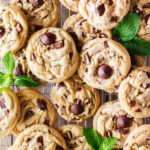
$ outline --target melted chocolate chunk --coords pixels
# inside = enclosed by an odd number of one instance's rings
[[[73,56],[73,52],[70,52],[69,55],[69,60],[71,60]]]
[[[27,138],[25,141],[28,143],[30,140],[31,142],[31,138]]]
[[[150,8],[150,3],[146,3],[143,7],[144,8]]]
[[[3,97],[0,101],[0,106],[2,109],[6,108],[5,101],[5,99]]]
[[[64,150],[64,148],[58,145],[57,145],[55,149],[56,150]]]
[[[108,4],[110,7],[113,3],[113,1],[112,0],[108,0]]]
[[[39,136],[37,139],[37,142],[42,144],[43,147],[43,136]]]
[[[30,0],[30,3],[34,6],[32,7],[37,7],[38,8],[39,7],[44,3],[43,0]]]
[[[150,88],[150,83],[147,84],[145,89],[146,89]]]
[[[146,25],[148,24],[148,21],[150,17],[150,14],[147,14],[144,18]]]
[[[49,121],[50,120],[45,120],[44,123],[45,125],[50,126]]]
[[[118,16],[114,16],[110,18],[112,19],[109,21],[113,22],[117,22],[118,20]]]
[[[58,41],[50,46],[50,50],[53,49],[59,49],[64,47],[64,42],[65,41],[61,40],[59,41]]]
[[[81,86],[80,88],[79,86],[76,91],[78,92],[82,90]]]
[[[105,48],[108,48],[109,46],[107,41],[104,41],[104,44]]]
[[[136,112],[141,112],[143,111],[139,108],[134,111]]]
[[[131,107],[135,107],[135,103],[136,104],[135,100],[132,100],[130,103]]]
[[[104,4],[101,5],[95,8],[95,13],[99,15],[100,16],[102,16],[103,15],[105,11],[105,7]]]
[[[25,113],[24,120],[28,120],[30,118],[34,115],[34,112],[32,111],[28,111]]]
[[[19,22],[16,24],[16,28],[19,33],[22,31],[22,26]]]
[[[38,99],[37,104],[39,109],[45,111],[43,110],[47,110],[47,104],[44,100],[40,99]]]
[[[15,76],[19,76],[23,75],[22,67],[23,66],[19,65],[14,69],[14,72]]]
[[[127,115],[124,115],[117,117],[117,124],[118,128],[123,128],[130,127],[131,123],[131,118],[128,118]]]
[[[103,65],[99,67],[98,70],[98,76],[103,79],[107,79],[111,77],[112,73],[112,68],[110,66],[106,65]]]
[[[2,38],[4,36],[5,32],[5,28],[1,26],[0,27],[0,38]]]
[[[119,129],[119,132],[122,134],[126,134],[130,131],[127,129]]]
[[[46,33],[42,35],[41,36],[41,42],[45,45],[49,45],[54,44],[56,39],[56,35],[52,33],[48,32],[49,33]]]
[[[150,72],[146,72],[146,73],[148,77],[149,79],[150,77]]]
[[[67,133],[63,134],[63,136],[66,141],[70,141],[72,138],[72,134],[69,130]]]
[[[73,104],[70,108],[71,112],[75,115],[79,115],[79,114],[83,113],[84,109],[84,107],[80,104]]]
[[[65,87],[65,84],[62,82],[60,82],[57,86],[57,90],[58,90],[63,87]]]

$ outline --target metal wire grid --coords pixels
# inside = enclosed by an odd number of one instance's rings
[[[64,22],[69,15],[70,17],[73,13],[60,4],[60,1],[59,4],[59,12],[60,18],[57,27],[62,27]],[[15,141],[15,137],[11,134],[6,137],[1,139],[0,140],[0,150],[6,150],[9,146],[13,145],[14,141]],[[118,98],[117,94],[110,94],[103,92],[105,91],[100,91],[101,100],[101,104],[102,104],[108,101],[114,100]],[[48,84],[43,87],[39,88],[38,91],[40,91],[43,95],[49,99],[50,99],[50,92],[52,85],[53,84]],[[59,126],[66,124],[72,124],[67,121],[63,119],[57,114],[57,118],[56,127]],[[92,126],[93,117],[92,117],[81,123],[77,123],[78,125],[92,127],[93,125]],[[145,57],[146,64],[150,66],[150,57]],[[0,3],[9,3],[9,0],[0,0]],[[150,118],[146,118],[148,119],[144,119],[144,123],[150,123]],[[2,62],[1,60],[0,67],[0,72],[4,71],[3,70],[2,66]],[[13,86],[11,87],[15,92],[19,89]]]

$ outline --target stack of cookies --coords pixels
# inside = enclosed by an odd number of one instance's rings
[[[17,138],[13,146],[8,149],[13,150],[92,150],[83,136],[82,127],[75,124],[82,122],[89,118],[95,114],[93,121],[93,127],[102,138],[116,137],[117,141],[114,148],[122,148],[126,150],[150,150],[150,125],[143,125],[143,118],[150,117],[150,67],[146,66],[143,57],[140,56],[130,55],[124,47],[112,37],[112,31],[125,16],[130,12],[136,13],[140,16],[141,20],[140,28],[137,36],[147,41],[150,41],[150,0],[59,0],[63,5],[76,13],[67,18],[62,28],[56,28],[59,17],[59,9],[57,0],[11,0],[11,5],[3,4],[0,5],[0,56],[3,57],[8,51],[12,51],[15,59],[15,66],[14,75],[19,76],[24,75],[40,82],[42,87],[48,83],[54,83],[50,93],[51,100],[49,100],[36,90],[31,88],[21,90],[16,93],[9,88],[5,89],[0,96],[0,137],[3,137],[12,132]],[[108,93],[114,93],[118,94],[118,99],[114,101],[108,102],[100,106],[100,97],[99,90],[103,90]],[[61,126],[55,129],[56,117],[56,110],[62,118],[69,122],[73,122],[74,124]]]

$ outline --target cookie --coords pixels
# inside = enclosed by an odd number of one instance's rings
[[[60,0],[61,3],[67,8],[72,11],[77,12],[78,12],[78,8],[79,0]]]
[[[29,41],[26,50],[27,62],[29,66],[30,70],[32,70],[33,74],[44,81],[54,83],[63,81],[73,75],[76,70],[78,66],[79,61],[79,57],[76,48],[75,44],[72,38],[68,33],[61,29],[57,28],[47,28],[42,30],[41,30],[32,35],[32,36]]]
[[[134,128],[139,126],[143,123],[142,119],[138,119],[134,118],[129,115],[121,108],[120,103],[118,100],[115,100],[115,101],[104,103],[99,109],[94,117],[93,124],[94,129],[104,138],[112,137],[116,137],[117,139],[117,141],[114,147],[115,148],[122,148],[124,143],[127,138],[129,134]]]
[[[83,80],[85,82],[90,86],[94,88],[105,90],[115,88],[117,89],[121,82],[127,75],[129,71],[131,66],[131,62],[130,57],[128,53],[124,47],[121,44],[114,41],[110,39],[104,38],[100,39],[96,39],[89,42],[84,45],[82,49],[80,65],[79,64],[78,72],[80,76]]]
[[[61,117],[68,121],[73,122],[81,122],[90,117],[95,113],[98,108],[100,101],[99,91],[86,85],[78,75],[79,74],[75,74],[74,76],[63,82],[61,82],[52,87],[51,92],[51,100],[58,112]]]
[[[149,96],[150,88],[150,67],[146,66],[144,67],[140,67],[134,70],[129,74],[127,78],[123,80],[119,88],[119,98],[122,108],[132,116],[137,118],[141,118],[150,117],[150,94]]]
[[[19,119],[14,129],[13,128],[13,132],[16,136],[17,135],[23,131],[28,127],[35,124],[44,124],[50,126],[54,126],[56,122],[56,112],[51,102],[40,93],[33,89],[29,88],[25,89],[24,89],[18,92],[17,95],[18,96],[21,108],[21,114]]]
[[[95,39],[96,38],[112,38],[112,32],[110,30],[106,31],[103,31],[95,29],[93,26],[88,23],[87,19],[85,19],[79,14],[75,14],[69,17],[68,18],[65,22],[63,26],[64,31],[65,30],[73,37],[78,49],[80,50],[84,44],[91,40]]]
[[[79,12],[82,16],[88,20],[88,22],[96,28],[100,30],[107,30],[115,28],[118,24],[124,17],[128,12],[129,10],[130,4],[130,0],[104,0],[106,1],[98,0],[87,0],[89,1],[84,0],[80,0],[79,5]]]
[[[11,4],[15,5],[21,8],[26,15],[28,20],[30,32],[34,32],[43,28],[50,27],[55,27],[58,21],[59,17],[59,11],[58,4],[57,0],[11,0]]]
[[[150,41],[150,0],[131,0],[131,4],[130,11],[136,13],[140,16],[141,21],[140,24],[140,28],[137,34],[138,37],[144,40],[149,41]]]
[[[33,125],[25,130],[20,134],[19,135],[16,140],[13,147],[16,150],[30,149],[41,150],[47,150],[45,149],[54,150],[67,150],[66,144],[65,141],[59,132],[54,129],[54,128],[46,126],[47,125]]]
[[[0,7],[0,43],[0,57],[4,56],[8,51],[12,51],[14,53],[20,49],[24,44],[26,40],[28,33],[28,26],[26,17],[23,13],[18,7],[10,5],[5,4],[1,4]]]
[[[13,146],[9,146],[11,147],[7,148],[7,150],[13,150]]]
[[[38,87],[40,87],[46,84],[46,82],[36,77],[32,72],[29,67],[27,63],[27,61],[25,53],[25,49],[23,49],[19,50],[16,54],[14,54],[15,63],[15,67],[14,72],[13,72],[15,76],[20,76],[24,75],[34,80],[35,81],[39,82],[42,84]]]
[[[18,98],[14,92],[10,88],[6,88],[0,95],[0,137],[3,137],[9,134],[15,126],[19,118],[20,114],[20,106]]]
[[[58,130],[64,138],[69,149],[72,150],[92,150],[88,144],[87,143],[84,137],[82,132],[83,128],[83,127],[75,125],[63,125],[65,126],[60,126],[58,129]]]
[[[124,146],[123,150],[149,150],[150,148],[150,126],[149,124],[147,125],[143,125],[137,128],[131,132],[126,141],[124,145]]]

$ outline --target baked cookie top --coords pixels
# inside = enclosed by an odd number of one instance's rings
[[[23,13],[18,7],[11,5],[4,4],[0,4],[0,57],[4,56],[8,51],[12,51],[14,53],[20,49],[24,44],[26,40],[28,33],[28,26],[26,17]]]
[[[68,79],[63,82],[56,84],[51,90],[51,100],[58,112],[61,117],[62,117],[66,120],[72,122],[81,122],[90,117],[95,113],[100,103],[100,100],[99,91],[95,89],[90,87],[84,83],[82,79],[77,75],[79,74],[75,74],[74,76]]]
[[[10,88],[6,88],[0,95],[0,137],[3,137],[10,133],[15,126],[19,118],[20,114],[20,106],[18,98],[14,92]]]
[[[66,144],[65,141],[62,136],[58,131],[51,127],[45,126],[47,125],[43,125],[39,124],[41,125],[34,125],[30,127],[25,130],[20,134],[19,135],[16,140],[14,144],[13,149],[18,150],[29,149],[49,150],[47,149],[54,150],[67,150]]]
[[[149,94],[150,90],[150,67],[146,66],[144,67],[140,67],[134,70],[129,74],[127,78],[123,80],[119,88],[119,98],[121,105],[125,111],[129,113],[130,115],[134,117],[141,118],[150,117],[150,98]]]
[[[124,145],[123,150],[149,150],[150,148],[150,126],[148,123],[147,125],[143,125],[137,128],[131,132],[126,141]]]
[[[29,67],[36,76],[41,79],[45,81],[54,83],[63,81],[73,75],[76,70],[78,66],[79,61],[79,57],[76,48],[75,44],[72,38],[68,33],[61,29],[57,28],[45,28],[33,34],[29,41],[27,46],[26,51],[27,60]]]
[[[143,121],[142,119],[136,119],[129,115],[122,109],[118,100],[115,100],[115,101],[104,103],[99,109],[94,117],[93,124],[94,129],[104,138],[112,137],[116,137],[117,139],[117,141],[114,148],[122,148],[124,143],[127,138],[129,134],[134,128],[139,126],[142,125]]]
[[[23,10],[23,11],[26,15],[28,20],[30,32],[34,32],[40,29],[47,27],[55,27],[58,21],[59,17],[59,11],[58,4],[57,0],[11,0],[11,4],[18,6],[19,8]]]
[[[49,126],[55,126],[56,120],[56,112],[51,102],[40,93],[33,89],[29,88],[25,89],[24,89],[18,92],[17,95],[18,96],[21,108],[21,114],[17,123],[14,129],[13,128],[13,133],[16,135],[20,134],[23,131],[28,127],[35,124],[45,124]]]
[[[90,24],[91,24],[96,28],[102,30],[108,30],[113,28],[117,26],[118,23],[122,20],[124,16],[128,13],[130,5],[130,0],[94,0],[80,0],[79,5],[79,12],[83,17],[87,19]]]
[[[85,82],[90,86],[95,88],[100,89],[106,90],[112,88],[118,88],[121,82],[127,75],[129,71],[131,66],[131,62],[130,57],[126,49],[119,43],[107,38],[103,38],[101,39],[96,39],[89,42],[84,45],[82,49],[81,56],[81,60],[79,65],[78,72],[80,76],[83,80]]]
[[[62,125],[64,126],[60,126],[58,129],[58,130],[64,138],[69,149],[74,150],[92,150],[88,144],[87,143],[84,137],[82,131],[83,133],[83,127],[75,125]]]
[[[68,17],[63,26],[63,29],[67,31],[73,38],[76,44],[78,51],[80,51],[83,45],[89,41],[94,39],[97,38],[112,38],[112,32],[110,30],[102,31],[95,28],[91,25],[88,23],[87,19],[85,19],[79,14],[75,14],[73,15],[69,17]]]

